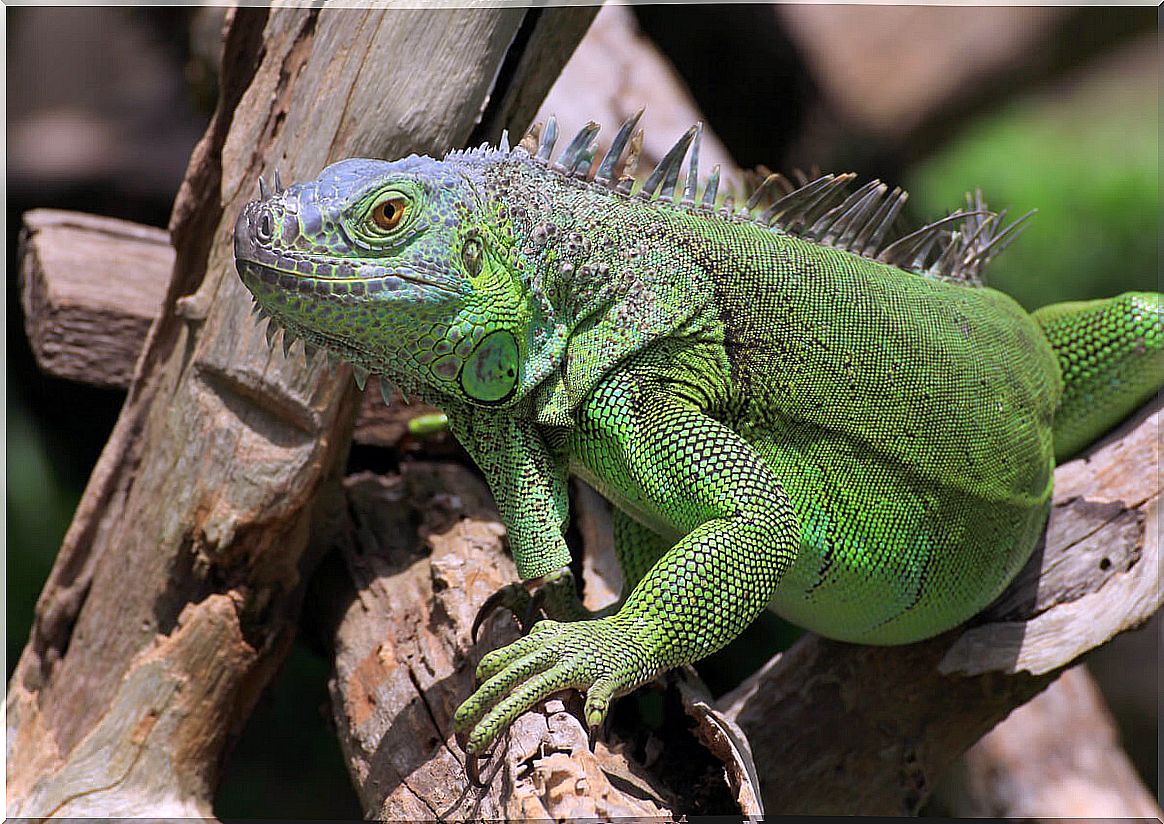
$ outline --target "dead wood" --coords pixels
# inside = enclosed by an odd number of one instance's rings
[[[1164,815],[1120,746],[1115,725],[1097,685],[1083,664],[1067,670],[1041,694],[1022,706],[973,746],[943,780],[937,795],[945,813],[957,817],[985,817],[1052,822],[1064,819],[1162,819]]]
[[[7,701],[9,816],[209,815],[225,747],[238,732],[293,636],[306,578],[317,559],[307,540],[342,466],[356,404],[347,373],[330,378],[269,350],[248,317],[249,300],[233,269],[231,234],[239,207],[254,195],[256,176],[279,166],[286,179],[304,178],[345,155],[398,156],[412,150],[439,151],[466,140],[524,17],[524,10],[347,10],[305,9],[235,10],[226,36],[219,106],[206,135],[196,148],[174,207],[171,226],[176,262],[137,365],[125,407],[86,491],[39,602],[33,633],[10,683]]]
[[[517,721],[485,773],[493,777],[484,791],[469,786],[464,771],[464,755],[452,737],[452,713],[473,688],[473,670],[484,651],[517,638],[512,619],[498,618],[488,623],[479,645],[470,641],[470,628],[479,604],[516,574],[504,547],[504,531],[483,481],[464,468],[448,464],[410,463],[396,476],[386,478],[367,473],[347,478],[345,485],[352,522],[337,538],[347,572],[326,599],[334,632],[335,674],[329,684],[337,729],[365,814],[382,820],[445,819],[551,819],[661,817],[682,805],[685,795],[665,770],[647,768],[626,739],[608,737],[591,754],[575,695],[549,701]],[[721,760],[702,752],[700,762],[727,802],[734,791],[748,810],[757,813],[747,759],[732,748],[743,737],[733,726],[708,717],[711,700],[690,672],[675,676],[697,730],[716,748]],[[730,786],[722,779],[724,761],[734,770]]]
[[[133,369],[153,320],[160,314],[175,255],[167,231],[120,220],[72,212],[38,209],[25,214],[19,252],[21,297],[26,331],[40,369],[55,376],[100,386],[127,387],[132,379]]]

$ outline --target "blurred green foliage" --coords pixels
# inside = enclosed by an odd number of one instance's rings
[[[62,479],[50,461],[44,434],[19,398],[9,391],[7,412],[6,583],[6,629],[7,677],[11,676],[30,632],[35,604],[80,497],[85,479]]]
[[[1056,301],[1106,297],[1128,290],[1158,290],[1159,157],[1158,90],[1155,81],[1116,85],[1108,77],[1073,90],[1017,101],[966,129],[935,156],[914,168],[907,181],[915,214],[937,216],[962,203],[965,192],[979,186],[992,209],[1008,208],[1012,216],[1039,209],[1024,234],[989,267],[988,281],[1031,309]]]

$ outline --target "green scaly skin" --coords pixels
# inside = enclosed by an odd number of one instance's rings
[[[1163,300],[1157,293],[1053,306],[1029,316],[1008,296],[923,263],[913,272],[755,222],[755,209],[741,216],[678,201],[672,183],[653,197],[629,196],[506,146],[391,162],[351,159],[244,209],[235,232],[239,274],[260,308],[287,331],[388,379],[447,412],[449,427],[483,469],[496,499],[522,580],[555,579],[546,611],[574,621],[541,620],[525,638],[483,657],[479,688],[457,711],[455,724],[471,757],[483,752],[519,714],[564,687],[584,691],[586,722],[599,725],[613,700],[669,669],[702,658],[730,642],[766,607],[825,636],[863,643],[898,644],[926,638],[963,622],[997,596],[1029,557],[1048,515],[1053,467],[1137,407],[1164,382]],[[617,506],[616,543],[628,588],[617,612],[589,617],[564,590],[568,474],[587,479]],[[581,153],[575,147],[558,160],[569,169]],[[521,605],[513,589],[503,602]]]

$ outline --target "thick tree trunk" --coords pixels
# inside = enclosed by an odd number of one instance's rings
[[[306,579],[318,557],[307,536],[333,504],[354,414],[356,397],[346,372],[330,378],[269,350],[249,319],[249,299],[233,271],[231,232],[241,204],[254,196],[256,176],[278,165],[287,179],[305,178],[344,155],[398,156],[414,150],[436,152],[465,141],[479,118],[527,14],[523,9],[378,11],[306,9],[236,10],[227,28],[220,107],[192,158],[170,223],[177,258],[161,315],[152,327],[122,414],[90,482],[39,603],[35,627],[10,684],[7,698],[9,816],[208,815],[227,743],[236,735],[293,637]]]

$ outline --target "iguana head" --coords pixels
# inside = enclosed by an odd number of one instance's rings
[[[245,206],[235,226],[236,267],[259,308],[290,335],[331,351],[365,370],[383,373],[410,393],[477,404],[503,404],[515,397],[520,381],[531,309],[508,252],[511,240],[495,215],[488,215],[470,166],[416,156],[393,162],[352,158],[327,167],[315,180],[268,193]]]

